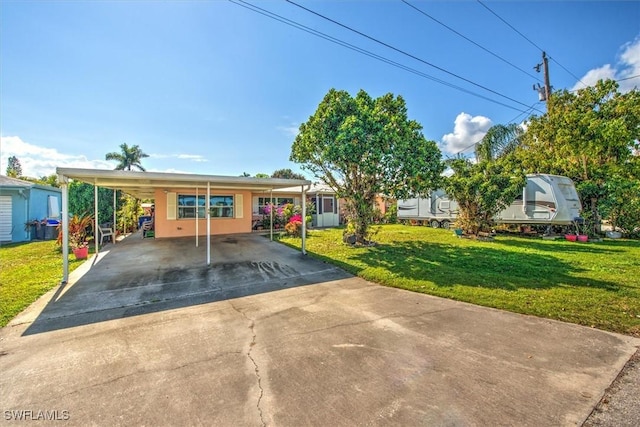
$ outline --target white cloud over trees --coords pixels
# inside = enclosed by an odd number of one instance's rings
[[[21,163],[23,175],[26,176],[37,178],[55,173],[57,167],[93,168],[104,169],[113,169],[112,163],[102,160],[91,160],[83,155],[72,155],[61,153],[56,149],[39,146],[23,141],[19,136],[2,136],[0,139],[1,154],[0,155],[0,173],[4,174],[6,169],[9,156],[16,156]]]
[[[441,148],[446,153],[455,154],[467,148],[481,140],[492,125],[491,119],[483,116],[472,116],[462,111],[456,118],[454,122],[454,128],[452,133],[445,134],[442,138]]]

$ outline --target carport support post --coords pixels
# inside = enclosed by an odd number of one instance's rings
[[[306,241],[306,193],[305,189],[303,184],[303,186],[301,186],[302,190],[302,202],[301,200],[302,206],[302,242],[301,246],[302,254],[306,256],[306,245],[305,247]]]
[[[274,217],[273,212],[274,208],[273,201],[273,191],[271,188],[270,193],[270,240],[273,241],[273,219]]]
[[[61,174],[58,179],[61,184],[62,196],[62,246],[63,268],[63,273],[62,284],[66,284],[68,282],[69,272],[69,267],[68,256],[69,258],[68,235],[69,220],[68,209],[68,179]]]
[[[99,249],[98,214],[98,191],[97,180],[94,180],[94,215],[95,213],[94,220],[94,239],[95,253],[97,258],[99,253]]]
[[[195,246],[199,248],[199,217],[198,213],[199,209],[199,204],[198,200],[199,200],[198,190],[198,186],[196,184],[196,200],[195,205],[196,203],[195,218],[195,235],[196,233],[195,240]]]
[[[206,212],[205,216],[207,221],[207,266],[211,265],[211,250],[210,246],[211,242],[210,223],[211,225],[210,210],[210,182],[207,182],[207,189]]]
[[[115,245],[116,240],[117,226],[116,222],[117,218],[116,217],[117,201],[117,197],[116,195],[117,191],[114,187],[113,194],[113,223],[112,228],[113,230],[112,241]]]

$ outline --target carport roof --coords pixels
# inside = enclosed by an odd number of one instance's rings
[[[212,188],[221,189],[259,191],[266,191],[290,187],[311,185],[311,181],[295,179],[265,178],[206,175],[174,173],[91,169],[69,168],[58,167],[57,171],[59,182],[65,182],[67,178],[110,189],[119,189],[140,199],[153,198],[156,189],[170,190],[176,188],[186,188],[205,187],[209,184]]]

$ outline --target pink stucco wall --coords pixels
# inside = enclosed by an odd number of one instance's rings
[[[196,232],[196,219],[183,219],[167,220],[167,195],[160,189],[155,190],[155,234],[156,238],[178,237],[195,236]],[[211,195],[232,195],[243,194],[243,218],[210,218],[211,235],[223,234],[242,233],[247,233],[251,232],[252,220],[252,193],[249,191],[227,190],[216,189],[212,188]],[[198,219],[198,235],[206,235],[207,229],[206,219]],[[181,194],[195,194],[195,189],[172,189],[171,191]],[[206,189],[197,191],[199,195],[206,195]]]

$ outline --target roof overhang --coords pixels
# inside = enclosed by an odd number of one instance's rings
[[[89,169],[69,168],[57,167],[58,182],[65,182],[69,179],[79,181],[106,188],[121,190],[137,198],[142,199],[154,198],[156,189],[171,191],[180,188],[206,188],[208,184],[211,188],[220,189],[254,191],[267,191],[290,187],[298,187],[311,185],[311,181],[295,179],[265,178],[207,175],[172,173],[111,170]]]

